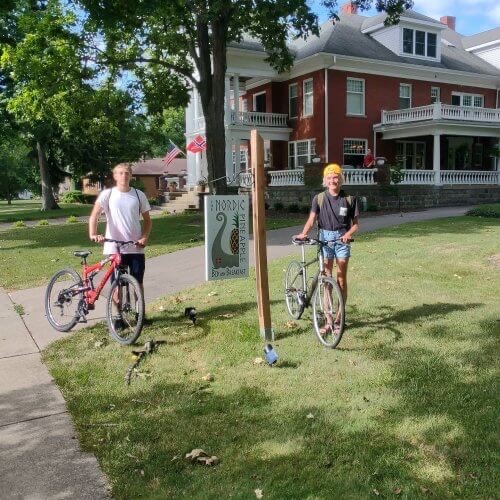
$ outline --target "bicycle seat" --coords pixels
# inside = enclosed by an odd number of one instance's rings
[[[79,251],[74,251],[74,256],[79,257],[85,258],[89,255],[93,253],[92,252],[87,250],[77,250]]]

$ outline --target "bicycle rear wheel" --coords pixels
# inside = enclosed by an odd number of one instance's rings
[[[107,321],[110,334],[117,342],[123,345],[128,345],[134,343],[140,335],[143,326],[145,305],[142,290],[137,280],[132,276],[128,274],[120,274],[118,278],[112,286],[107,304]]]
[[[304,303],[305,293],[303,289],[303,270],[301,264],[296,261],[290,262],[286,271],[284,284],[285,294],[285,300],[288,312],[291,317],[299,320],[303,313],[305,305]]]
[[[318,284],[312,300],[313,318],[314,329],[319,340],[325,347],[334,348],[339,344],[343,334],[345,325],[345,307],[343,297],[339,285],[334,279],[327,277],[319,277]]]
[[[59,331],[64,332],[71,330],[80,319],[80,305],[84,298],[83,291],[78,291],[83,285],[81,278],[75,270],[71,269],[62,269],[55,274],[50,280],[46,290],[45,299],[45,310],[47,319],[53,328]]]

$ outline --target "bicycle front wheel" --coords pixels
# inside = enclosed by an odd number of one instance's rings
[[[107,321],[110,334],[117,342],[123,345],[128,345],[134,343],[140,335],[143,326],[145,305],[142,290],[137,280],[132,276],[128,274],[121,274],[114,283],[111,289],[107,304]]]
[[[303,313],[305,304],[304,305],[305,292],[303,289],[303,270],[301,264],[296,261],[292,261],[288,266],[285,276],[284,289],[285,287],[285,299],[287,310],[290,316],[295,319],[300,319]]]
[[[81,303],[84,299],[83,291],[81,291],[83,284],[81,279],[77,272],[72,269],[62,269],[55,274],[50,280],[46,290],[45,299],[45,310],[47,319],[53,328],[62,332],[67,332],[73,328],[80,318],[80,307]]]
[[[334,279],[327,277],[320,277],[312,300],[313,318],[314,328],[320,343],[329,348],[335,348],[339,343],[343,335],[345,324],[345,307],[343,297],[339,285]]]

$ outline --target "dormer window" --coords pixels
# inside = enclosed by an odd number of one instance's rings
[[[411,28],[403,28],[403,41],[402,48],[403,54],[431,58],[436,58],[437,54],[437,35],[426,31],[410,29]]]

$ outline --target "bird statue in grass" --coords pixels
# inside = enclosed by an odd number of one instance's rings
[[[193,323],[193,326],[196,322],[197,316],[197,311],[195,307],[189,307],[185,308],[185,314],[184,312],[185,317],[189,318]]]

